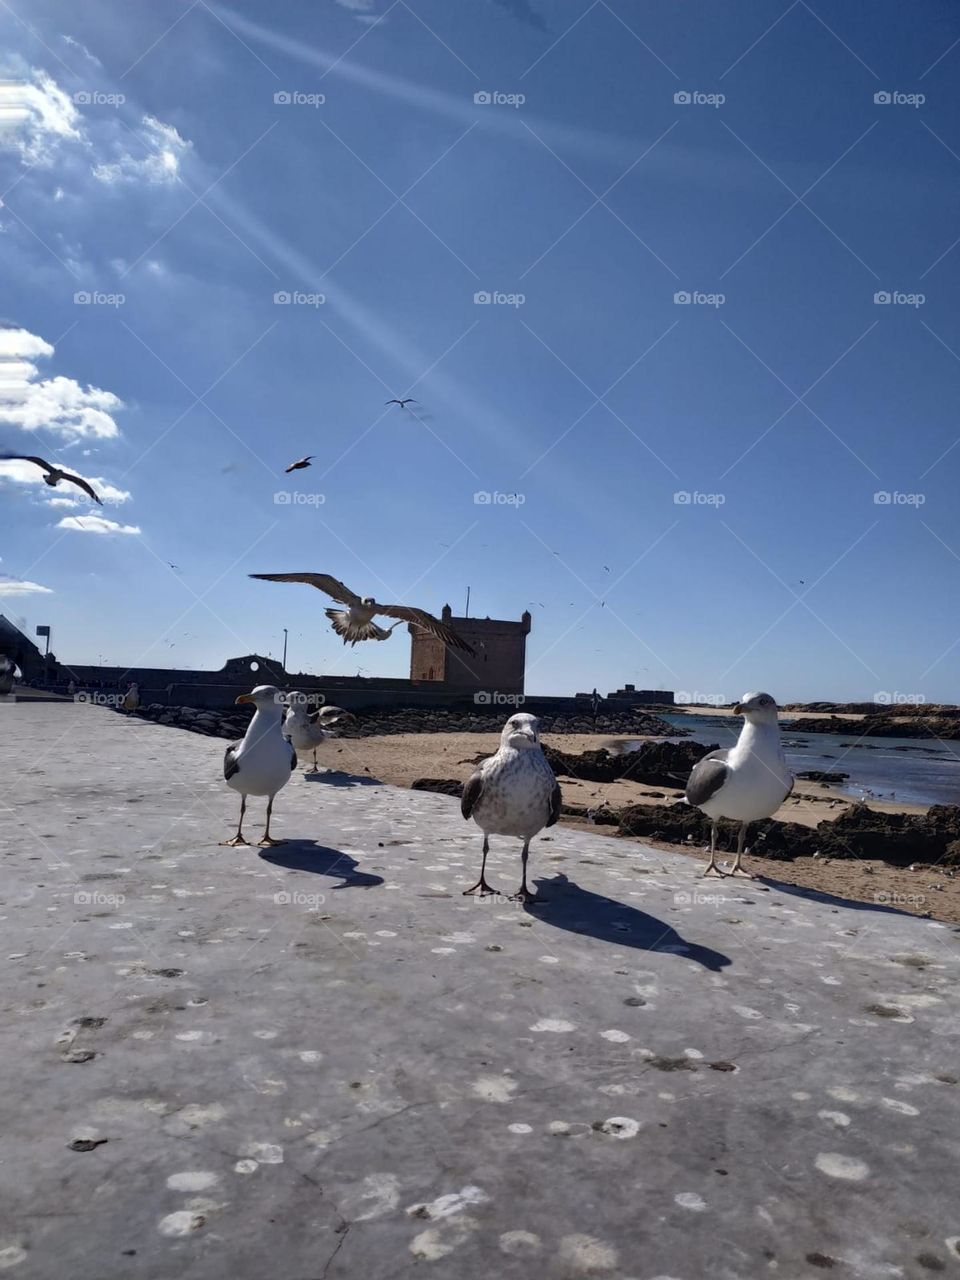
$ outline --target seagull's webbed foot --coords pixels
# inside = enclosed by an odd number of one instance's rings
[[[276,839],[266,834],[258,843],[258,847],[272,847],[281,845],[287,842],[283,839]]]
[[[482,877],[472,886],[462,891],[463,896],[471,895],[479,891],[480,896],[493,895],[498,892],[489,885],[484,876],[480,876]]]
[[[548,901],[544,897],[535,892],[531,892],[526,886],[521,886],[521,889],[515,894],[510,896],[510,901],[518,902],[525,906],[532,905],[543,905]]]
[[[706,868],[702,874],[701,878],[726,878],[727,873],[722,870],[715,862],[711,862]]]
[[[230,839],[219,842],[220,847],[236,847],[249,845],[249,842],[241,834]]]
[[[728,873],[730,877],[742,878],[750,880],[755,880],[757,877],[750,872],[740,867],[736,867]]]

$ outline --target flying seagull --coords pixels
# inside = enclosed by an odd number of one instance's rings
[[[97,504],[102,505],[102,501],[90,484],[83,478],[67,472],[36,456],[1,454],[0,461],[22,460],[35,464],[44,471],[43,481],[51,487],[55,487],[62,481],[74,484],[86,492]]]
[[[242,826],[248,795],[267,796],[266,824],[260,846],[269,847],[283,842],[271,838],[269,830],[273,801],[277,793],[286,785],[297,763],[296,751],[281,734],[282,696],[277,688],[272,686],[258,686],[251,693],[239,695],[236,704],[254,704],[255,712],[242,742],[227,746],[224,757],[224,778],[228,786],[241,794],[241,808],[236,836],[220,843],[231,847],[250,843],[243,837]]]
[[[473,818],[484,833],[481,873],[478,882],[463,892],[468,895],[479,891],[481,896],[494,892],[485,879],[485,865],[489,850],[489,834],[514,836],[522,840],[522,884],[515,898],[525,904],[539,899],[528,890],[526,875],[530,841],[539,831],[557,823],[562,803],[560,786],[540,746],[539,721],[530,713],[517,713],[508,720],[502,732],[500,748],[495,755],[485,760],[464,786],[461,804],[464,819]]]
[[[335,632],[352,645],[365,640],[387,640],[398,623],[388,629],[381,628],[371,620],[378,614],[411,623],[432,634],[452,647],[474,656],[475,652],[455,631],[427,612],[410,606],[380,604],[372,597],[360,597],[330,574],[303,572],[304,573],[250,574],[252,578],[271,581],[303,583],[317,588],[348,607],[346,611],[329,608],[325,610]]]
[[[308,455],[296,461],[295,461],[285,468],[285,473],[289,474],[293,471],[306,468],[310,466],[315,455]]]
[[[740,868],[746,833],[749,822],[771,817],[791,793],[795,781],[787,766],[781,743],[776,701],[766,692],[745,693],[733,711],[744,716],[744,723],[736,746],[712,752],[695,764],[686,785],[686,800],[711,818],[710,861],[703,875],[725,875],[716,865],[717,822],[722,817],[741,822],[736,857],[730,875],[755,878]]]
[[[398,404],[401,408],[405,408],[410,403],[420,403],[412,398],[407,398],[403,399],[393,398],[384,403],[387,405],[394,404]]]

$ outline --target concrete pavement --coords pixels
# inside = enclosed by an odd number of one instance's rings
[[[530,866],[548,902],[539,908],[460,896],[478,874],[481,837],[448,797],[403,791],[348,774],[295,777],[276,800],[274,834],[290,841],[275,850],[218,847],[234,831],[238,801],[221,780],[223,743],[87,706],[20,703],[0,706],[3,971],[0,1267],[15,1277],[378,1280],[404,1276],[651,1280],[923,1276],[960,1273],[958,991],[960,940],[957,928],[780,886],[699,880],[694,860],[560,827],[534,842]],[[519,885],[519,845],[495,838],[487,877],[507,894]],[[248,809],[248,839],[262,831],[262,801]]]

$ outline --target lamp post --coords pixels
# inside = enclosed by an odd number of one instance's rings
[[[288,629],[283,627],[284,640],[282,666],[285,672],[286,669],[287,649]]]

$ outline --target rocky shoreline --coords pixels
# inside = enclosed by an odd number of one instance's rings
[[[460,711],[409,709],[356,711],[353,725],[338,732],[337,736],[356,738],[378,735],[421,733],[498,733],[511,712],[511,708],[500,707]],[[539,716],[541,732],[552,734],[605,734],[628,737],[684,737],[688,731],[677,728],[653,713],[637,710],[628,710],[596,716],[570,713]],[[234,740],[243,736],[253,712],[246,706],[217,710],[177,707],[154,703],[140,707],[135,714],[140,718],[205,734]]]

